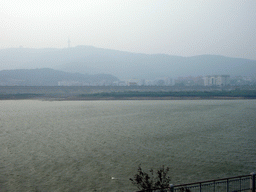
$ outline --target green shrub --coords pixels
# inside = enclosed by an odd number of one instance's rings
[[[168,177],[169,167],[167,167],[165,168],[164,166],[160,167],[155,174],[153,169],[149,169],[149,173],[146,173],[146,172],[142,170],[141,165],[139,165],[136,173],[133,178],[130,178],[130,180],[134,186],[135,185],[139,190],[144,191],[151,191],[154,189],[163,189],[168,188],[171,180],[169,176]],[[156,177],[155,175],[156,173]]]

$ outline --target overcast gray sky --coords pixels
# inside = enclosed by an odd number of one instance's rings
[[[163,53],[172,55],[187,56],[206,54],[214,54],[241,58],[256,59],[256,0],[1,0],[0,5],[0,49],[22,46],[28,48],[64,48],[68,46],[68,37],[71,41],[71,46],[84,45],[91,45],[96,47],[143,53]]]

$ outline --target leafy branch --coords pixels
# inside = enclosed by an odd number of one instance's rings
[[[135,185],[140,191],[151,191],[154,189],[164,189],[168,188],[171,180],[169,176],[168,177],[169,167],[166,167],[166,168],[163,166],[159,168],[160,169],[156,171],[156,176],[155,178],[155,173],[153,169],[150,169],[148,173],[142,170],[141,165],[139,165],[136,173],[133,178],[130,178],[130,180],[134,186]]]

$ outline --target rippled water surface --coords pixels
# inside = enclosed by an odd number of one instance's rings
[[[0,165],[0,191],[135,191],[129,180],[136,172],[137,167],[140,163],[143,169],[158,168],[162,165],[169,166],[173,185],[175,184],[247,174],[256,170],[256,100],[218,100],[174,101],[49,101],[21,100],[19,101],[0,101],[0,142],[1,146]]]

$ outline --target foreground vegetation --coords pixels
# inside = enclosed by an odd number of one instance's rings
[[[169,187],[170,181],[171,181],[169,176],[168,175],[169,169],[168,167],[166,168],[163,166],[158,169],[155,174],[154,169],[150,169],[149,172],[151,173],[148,173],[142,170],[141,165],[139,165],[136,173],[133,178],[130,178],[130,180],[134,186],[135,185],[140,191],[151,191],[154,189],[165,189]]]
[[[134,186],[136,186],[140,192],[151,192],[155,191],[162,192],[169,191],[169,190],[171,179],[168,173],[169,173],[169,167],[164,168],[166,167],[163,166],[161,167],[156,171],[155,171],[152,169],[149,170],[149,173],[145,172],[147,171],[142,170],[141,165],[139,165],[137,171],[137,172],[130,180]],[[181,188],[180,191],[181,192],[191,192],[189,189],[185,188]]]

